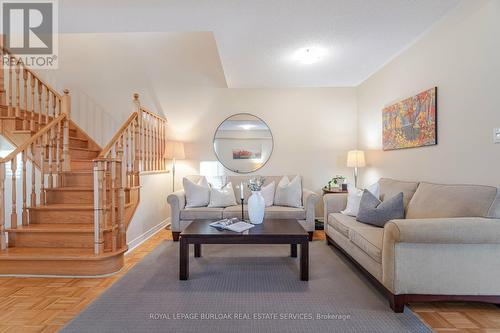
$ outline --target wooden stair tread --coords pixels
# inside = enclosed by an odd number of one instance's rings
[[[76,147],[69,147],[70,150],[86,151],[90,151],[98,153],[101,151],[97,149],[86,148]]]
[[[92,204],[63,204],[57,203],[59,204],[38,205],[40,206],[32,207],[28,207],[28,209],[33,210],[87,210],[94,210],[94,205]],[[124,208],[128,207],[134,204],[131,202],[129,203],[125,203]],[[107,206],[108,210],[111,207],[109,202]]]
[[[78,187],[72,186],[70,187],[59,187],[47,188],[44,190],[49,191],[92,191],[93,193],[93,187]]]
[[[93,249],[79,248],[35,248],[12,247],[7,249],[4,251],[0,251],[0,261],[5,260],[52,260],[56,261],[61,260],[100,260],[122,254],[127,251],[128,246],[113,252],[105,252],[99,255],[95,255]]]
[[[41,205],[34,207],[28,207],[28,209],[37,210],[94,210],[94,205],[92,204],[64,204],[60,203],[62,204],[55,204]]]
[[[17,134],[32,134],[36,133],[36,131],[26,130],[15,130],[11,131],[12,133]]]
[[[76,224],[78,223],[70,224],[59,223],[57,224],[48,224],[32,224],[25,226],[19,226],[15,229],[9,228],[6,230],[9,232],[19,233],[34,232],[41,232],[45,233],[49,232],[54,233],[81,233],[86,232],[93,233],[95,227],[91,224]],[[108,231],[112,228],[103,228],[104,231]]]
[[[88,141],[88,139],[79,137],[71,136],[70,134],[69,138],[75,140],[84,141]]]

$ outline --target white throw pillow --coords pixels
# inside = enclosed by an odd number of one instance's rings
[[[285,206],[301,208],[302,206],[302,193],[301,176],[295,176],[290,182],[288,177],[284,176],[277,185],[275,193],[274,201],[274,205],[281,206]]]
[[[264,198],[266,207],[272,206],[274,202],[275,188],[275,183],[274,181],[266,185],[261,188],[261,193]]]
[[[206,207],[209,203],[210,193],[210,189],[207,181],[205,177],[200,178],[200,180],[196,183],[185,177],[183,179],[183,185],[185,193],[186,199],[186,208],[201,207]]]
[[[357,217],[359,209],[362,195],[364,190],[359,189],[352,185],[348,183],[348,193],[346,209],[341,212],[342,214]],[[373,194],[378,200],[380,196],[380,187],[378,182],[366,188],[369,192]]]
[[[210,189],[210,200],[208,207],[214,208],[219,207],[225,208],[223,207],[233,206],[237,205],[233,188],[231,181],[224,186],[220,189],[215,188],[211,186]]]

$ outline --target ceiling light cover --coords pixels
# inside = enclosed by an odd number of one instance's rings
[[[302,64],[313,64],[318,62],[322,60],[328,53],[326,49],[322,47],[316,46],[309,46],[311,47],[306,47],[296,50],[293,56],[294,60]]]

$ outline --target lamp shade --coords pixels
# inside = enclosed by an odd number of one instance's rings
[[[164,157],[167,159],[173,160],[171,159],[181,160],[185,159],[184,144],[181,142],[168,141],[167,143]]]
[[[357,150],[353,150],[348,152],[347,163],[347,167],[365,167],[366,165],[365,160],[365,156],[364,151]]]

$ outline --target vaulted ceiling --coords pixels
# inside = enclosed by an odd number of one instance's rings
[[[460,0],[222,0],[88,0],[82,1],[60,0],[59,30],[65,34],[106,33],[142,33],[138,34],[125,34],[126,39],[117,38],[113,40],[122,47],[115,57],[119,57],[122,50],[137,48],[133,53],[143,55],[143,61],[149,61],[153,75],[166,78],[185,83],[187,77],[197,79],[196,70],[204,71],[200,77],[208,76],[216,81],[215,86],[227,86],[232,88],[251,87],[325,87],[356,86],[403,50],[455,6]],[[201,43],[191,48],[194,53],[188,56],[183,50],[177,58],[168,43],[172,42],[172,38],[158,39],[156,34],[145,38],[149,33],[197,32],[213,32],[213,37],[207,37],[212,46]],[[297,62],[293,56],[297,49],[319,46],[325,50],[325,56],[316,63],[307,65]],[[160,63],[173,63],[167,57],[174,57],[179,67],[169,70]],[[81,44],[82,61],[86,61],[85,54],[89,49]],[[159,55],[157,51],[169,48],[169,53]],[[176,38],[173,45],[183,44]],[[187,70],[191,75],[187,75],[181,69]]]

